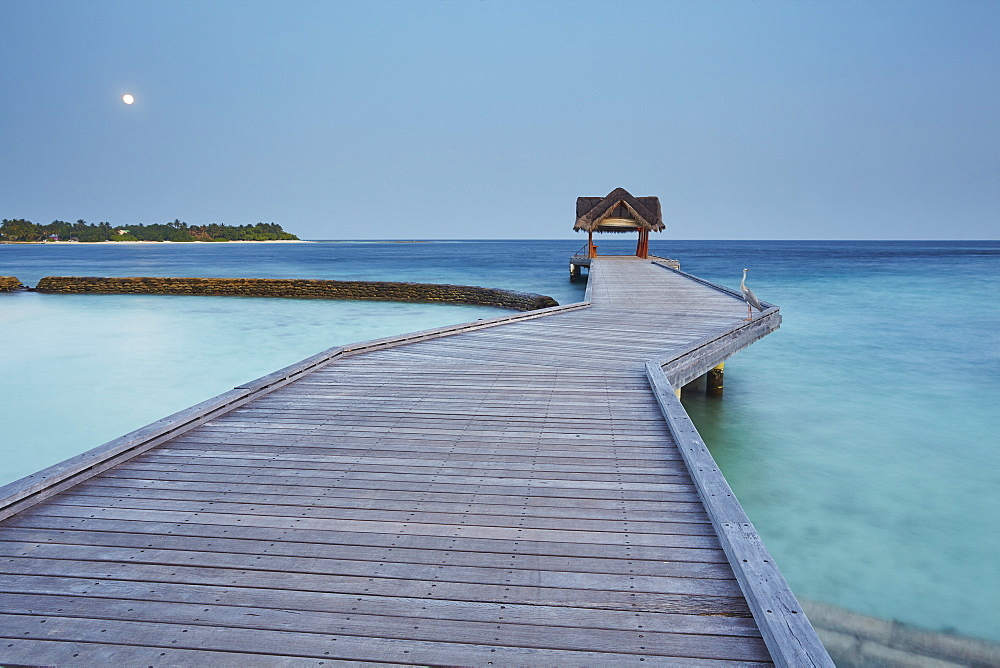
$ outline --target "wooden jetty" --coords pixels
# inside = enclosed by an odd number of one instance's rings
[[[417,664],[428,665],[833,665],[675,396],[675,390],[779,326],[778,308],[769,307],[749,322],[738,294],[670,268],[658,258],[592,258],[586,302],[339,348],[322,353],[0,489],[0,663],[45,665],[306,665]]]

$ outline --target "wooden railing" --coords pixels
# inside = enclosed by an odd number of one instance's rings
[[[768,649],[776,666],[793,668],[812,667],[834,668],[834,664],[774,561],[743,509],[677,396],[664,368],[652,361],[646,363],[646,373],[669,429],[683,458]]]

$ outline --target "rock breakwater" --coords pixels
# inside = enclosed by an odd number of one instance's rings
[[[527,311],[559,305],[552,297],[537,294],[485,287],[402,282],[295,279],[152,277],[53,277],[42,278],[34,290],[45,293],[100,294],[161,294],[271,297],[415,302],[438,302],[493,306],[522,311]]]
[[[22,286],[21,282],[16,277],[10,276],[0,276],[0,292],[9,292],[21,288]]]

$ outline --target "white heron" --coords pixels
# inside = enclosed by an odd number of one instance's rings
[[[745,281],[748,269],[744,268],[740,287],[745,301],[747,303],[748,311],[747,321],[752,319],[752,313],[751,306],[762,312],[764,309],[757,298],[749,287],[746,286]]]

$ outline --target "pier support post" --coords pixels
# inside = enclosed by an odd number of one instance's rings
[[[690,382],[682,386],[682,388],[685,393],[699,393],[704,394],[706,391],[706,380],[707,374],[703,374]]]
[[[723,394],[724,382],[724,362],[717,365],[706,374],[706,393],[711,396],[720,396]]]

